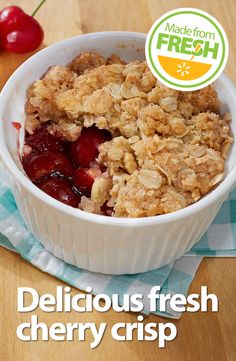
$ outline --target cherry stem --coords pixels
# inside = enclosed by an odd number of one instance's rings
[[[31,15],[33,17],[34,17],[43,4],[47,1],[46,0],[42,0],[36,8]]]

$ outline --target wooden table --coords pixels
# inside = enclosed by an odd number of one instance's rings
[[[17,287],[24,286],[33,287],[40,293],[50,293],[55,294],[56,285],[64,285],[60,281],[36,269],[17,255],[6,250],[0,249],[0,361],[48,361],[97,360],[101,361],[114,360],[119,361],[130,360],[135,361],[139,360],[210,361],[231,361],[236,360],[236,313],[235,309],[236,287],[236,259],[204,259],[191,286],[190,291],[198,293],[202,285],[207,285],[209,290],[218,296],[220,303],[220,309],[218,313],[204,313],[184,314],[180,320],[175,322],[178,328],[178,336],[176,340],[168,343],[166,349],[158,349],[156,342],[116,342],[107,333],[97,349],[91,350],[88,342],[23,342],[16,339],[16,329],[17,325],[29,319],[29,314],[21,314],[16,312],[16,303]],[[36,16],[45,30],[44,47],[59,40],[83,33],[108,30],[123,30],[147,32],[155,19],[165,12],[174,8],[187,6],[196,7],[207,11],[217,18],[227,32],[230,44],[230,54],[226,72],[236,83],[235,59],[236,55],[235,24],[236,20],[236,0],[226,0],[222,1],[212,0],[185,1],[175,0],[48,0]],[[112,311],[102,314],[96,312],[79,315],[73,312],[67,314],[43,313],[38,310],[34,313],[40,316],[41,320],[50,324],[56,322],[106,322],[109,327],[118,322],[135,322],[136,316],[130,313],[118,314]],[[32,54],[20,55],[9,54],[1,52],[0,57],[0,87],[4,84],[13,71]],[[21,0],[12,1],[0,0],[0,8],[13,3],[20,6],[27,12],[31,13],[38,3],[38,0]],[[154,316],[148,316],[146,322],[164,322],[161,318]]]

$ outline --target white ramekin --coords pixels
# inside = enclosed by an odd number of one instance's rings
[[[51,65],[60,64],[65,64],[80,52],[91,50],[98,51],[106,56],[115,53],[127,61],[138,59],[144,59],[145,34],[126,32],[104,32],[82,35],[59,42],[37,53],[18,68],[5,85],[0,97],[0,154],[5,165],[9,172],[11,185],[19,210],[27,225],[35,236],[44,246],[58,257],[69,263],[91,271],[114,274],[134,273],[147,271],[170,263],[188,251],[200,238],[207,229],[215,216],[222,203],[236,183],[236,146],[234,142],[227,162],[225,179],[216,189],[195,204],[176,212],[170,214],[146,218],[128,219],[107,217],[88,213],[65,205],[55,200],[37,188],[22,172],[17,153],[17,133],[12,124],[13,120],[21,123],[21,143],[24,135],[24,107],[27,87],[35,80],[41,77]],[[234,86],[224,74],[216,82],[217,87],[224,109],[230,111],[233,117],[232,130],[236,138],[236,94]]]

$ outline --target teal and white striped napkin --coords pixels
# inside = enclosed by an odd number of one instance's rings
[[[152,287],[157,285],[161,287],[160,293],[164,294],[169,293],[174,294],[179,293],[187,295],[188,289],[194,277],[203,256],[236,256],[236,191],[232,192],[229,197],[224,203],[213,223],[197,245],[194,246],[190,252],[173,263],[158,269],[144,273],[132,275],[125,275],[117,276],[98,274],[86,271],[70,265],[59,259],[45,249],[34,237],[29,231],[25,225],[18,211],[14,198],[10,189],[8,188],[4,172],[0,166],[0,245],[18,253],[35,266],[77,288],[84,290],[89,286],[93,288],[93,294],[105,293],[111,296],[114,293],[119,293],[121,300],[124,293],[132,294],[139,293],[144,294],[144,313],[149,313],[148,306],[147,297]],[[178,318],[182,315],[169,308],[166,313],[157,311],[156,314],[173,318]]]

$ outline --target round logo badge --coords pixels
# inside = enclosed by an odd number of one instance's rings
[[[228,41],[224,30],[217,20],[209,14],[203,11],[192,8],[181,8],[166,13],[155,22],[148,33],[145,49],[147,63],[155,77],[166,86],[177,90],[188,91],[196,90],[205,87],[215,81],[223,71],[227,61],[228,55]]]

